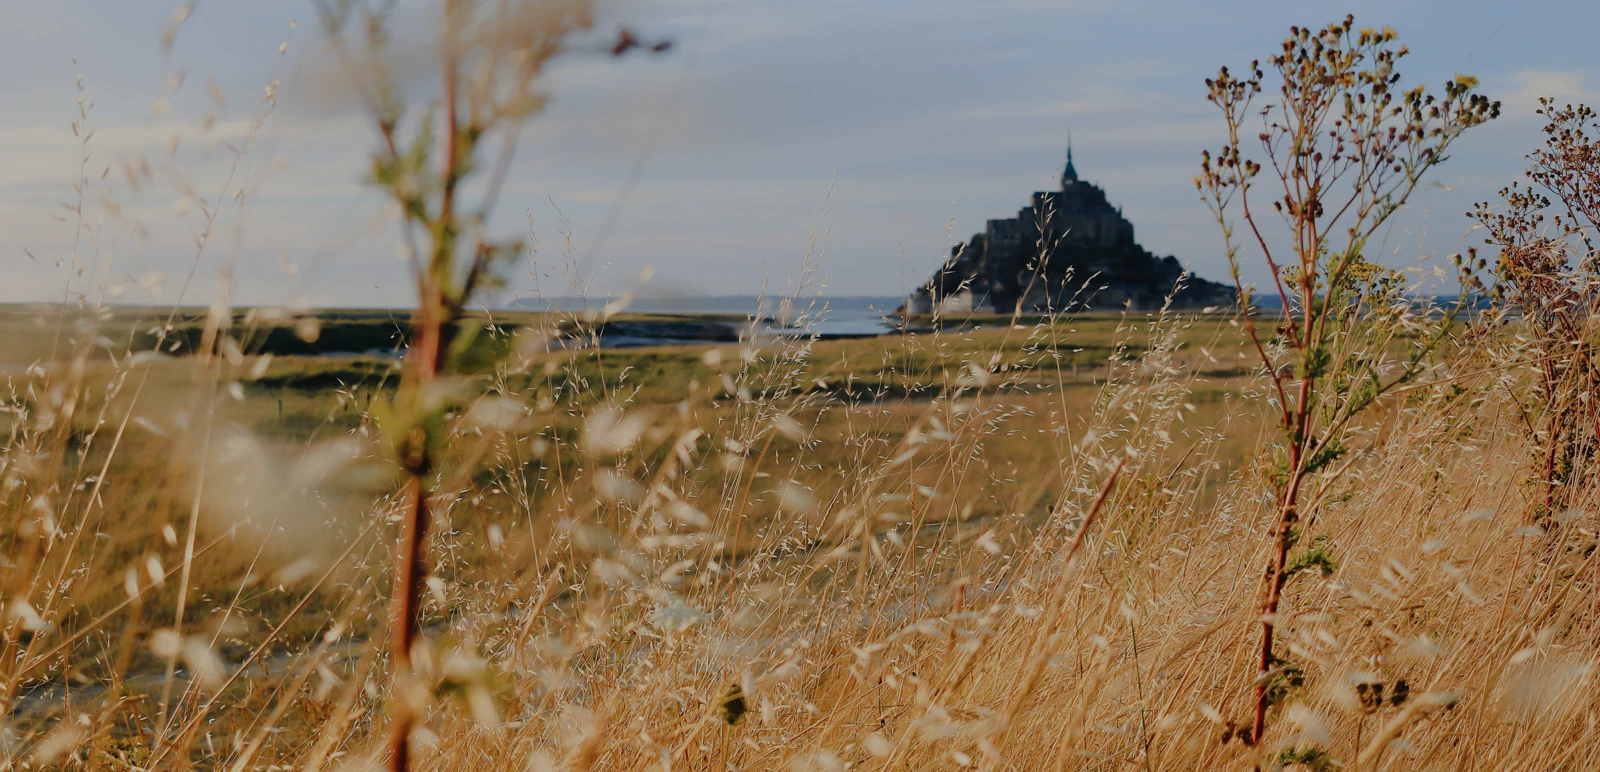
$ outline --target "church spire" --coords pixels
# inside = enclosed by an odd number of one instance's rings
[[[1072,151],[1071,134],[1069,129],[1067,147],[1066,162],[1062,178],[1062,184],[1064,188],[1074,183],[1078,180],[1078,174],[1073,162]]]

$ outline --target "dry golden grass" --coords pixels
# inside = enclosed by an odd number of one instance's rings
[[[410,750],[415,768],[452,770],[1347,769],[1595,769],[1596,544],[1600,488],[1587,468],[1562,469],[1564,513],[1544,512],[1553,478],[1529,473],[1540,433],[1525,421],[1527,358],[1464,346],[1413,346],[1428,322],[1387,278],[1319,331],[1297,362],[1266,318],[1259,352],[1234,318],[1167,313],[1045,318],[845,342],[749,335],[739,344],[618,351],[587,346],[569,333],[597,321],[541,314],[483,319],[470,289],[523,247],[486,232],[504,165],[471,210],[453,196],[483,129],[497,124],[507,146],[542,102],[535,78],[571,33],[592,23],[585,2],[547,4],[512,26],[473,3],[445,2],[436,45],[387,50],[382,8],[319,3],[327,48],[346,57],[327,89],[368,105],[381,136],[374,176],[402,213],[419,292],[414,322],[301,310],[234,314],[224,291],[207,312],[139,318],[91,299],[116,296],[113,245],[144,230],[132,213],[142,192],[171,180],[199,223],[194,265],[255,184],[233,178],[277,99],[272,80],[208,197],[168,155],[126,159],[123,183],[80,169],[73,227],[84,246],[65,290],[80,305],[17,310],[0,318],[0,706],[0,763],[11,769],[366,770]],[[1273,481],[1274,415],[1325,426],[1347,452],[1328,467],[1296,466],[1294,570],[1277,570],[1290,551],[1268,533],[1287,511]],[[396,663],[384,630],[405,604],[392,604],[396,542],[429,511],[420,643]],[[1338,399],[1364,377],[1394,387],[1347,425],[1322,414],[1308,385],[1290,417],[1280,387],[1335,350],[1363,376],[1316,386]],[[386,67],[420,57],[441,59],[446,117],[405,115]],[[1270,663],[1259,660],[1263,575],[1289,578]],[[423,353],[404,383],[385,349],[413,327]],[[1315,244],[1301,260],[1302,308],[1320,295]],[[1264,737],[1249,743],[1262,669],[1271,707]],[[92,102],[81,79],[77,132],[90,159]],[[294,342],[319,336],[343,357],[305,356]],[[624,30],[607,50],[664,49]],[[1477,341],[1517,340],[1515,319]],[[165,279],[154,272],[134,282],[153,293]],[[169,48],[186,11],[163,34]]]
[[[1165,315],[843,342],[776,339],[757,345],[635,351],[527,351],[471,383],[473,406],[454,417],[427,609],[429,719],[414,739],[423,768],[481,769],[1224,768],[1295,757],[1352,768],[1584,768],[1592,765],[1593,513],[1575,508],[1551,534],[1527,528],[1526,454],[1496,384],[1467,362],[1438,364],[1469,376],[1395,395],[1359,433],[1358,453],[1314,485],[1311,538],[1325,538],[1339,561],[1330,575],[1298,574],[1282,635],[1295,668],[1262,748],[1222,740],[1253,705],[1253,639],[1271,498],[1252,449],[1262,430],[1256,381],[1238,371],[1236,328]],[[387,685],[382,643],[394,476],[373,462],[361,396],[251,387],[252,355],[104,365],[70,359],[12,372],[4,475],[10,759],[228,769],[334,768],[372,758],[382,733]],[[1070,566],[1060,561],[1097,492],[1117,465],[1123,469]],[[301,401],[307,429],[271,433],[279,391]],[[1056,354],[1104,346],[1095,374],[1054,366]],[[857,395],[815,385],[853,373],[884,388]],[[317,365],[279,360],[257,375]]]

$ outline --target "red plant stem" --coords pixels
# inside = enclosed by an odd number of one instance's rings
[[[391,622],[391,647],[395,667],[393,703],[395,707],[391,740],[391,769],[400,772],[409,770],[409,734],[416,720],[415,709],[409,691],[414,687],[410,653],[420,630],[419,614],[426,573],[426,537],[431,520],[426,493],[420,477],[413,477],[407,484],[411,506],[404,526],[396,563],[396,585]]]
[[[1252,745],[1259,745],[1263,738],[1267,711],[1270,706],[1270,672],[1275,663],[1274,647],[1275,619],[1287,578],[1286,571],[1294,524],[1299,520],[1298,497],[1303,476],[1302,468],[1305,446],[1305,429],[1309,415],[1307,405],[1313,387],[1312,378],[1301,379],[1288,462],[1289,478],[1285,484],[1274,529],[1274,555],[1265,578],[1265,590],[1261,607],[1262,636],[1259,649],[1256,700],[1251,738]]]
[[[417,686],[411,664],[413,648],[419,636],[422,590],[427,574],[427,544],[430,516],[426,479],[433,467],[426,427],[414,426],[406,442],[403,463],[409,479],[410,503],[396,557],[391,625],[391,651],[394,667],[390,768],[393,772],[410,771],[409,738],[417,719],[414,697]],[[454,323],[466,296],[448,295],[455,241],[455,193],[461,170],[457,62],[447,57],[444,75],[446,121],[442,200],[431,230],[435,249],[429,265],[418,273],[419,306],[412,320],[415,339],[407,353],[412,401],[408,408],[420,415],[428,410],[426,392],[442,369],[447,327]]]
[[[425,428],[412,428],[407,440],[403,465],[407,475],[408,506],[396,555],[391,623],[390,648],[394,671],[391,701],[394,710],[390,740],[390,769],[394,772],[406,772],[410,769],[409,738],[417,719],[413,695],[416,687],[411,662],[413,649],[420,633],[420,616],[423,588],[427,575],[427,541],[431,520],[426,479],[433,467]],[[408,352],[413,410],[424,410],[422,395],[441,370],[446,310],[435,287],[423,287],[422,302],[414,317],[415,339]]]

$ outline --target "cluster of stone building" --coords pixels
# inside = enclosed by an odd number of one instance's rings
[[[1034,192],[1031,202],[1013,218],[988,220],[984,231],[955,246],[945,264],[909,299],[906,310],[911,314],[950,313],[1000,313],[1161,307],[1170,297],[1175,308],[1229,305],[1235,300],[1233,288],[1186,273],[1174,256],[1158,258],[1135,242],[1134,227],[1108,199],[1102,188],[1079,179],[1069,144],[1059,192]]]

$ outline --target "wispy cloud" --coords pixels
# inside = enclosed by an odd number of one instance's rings
[[[1497,80],[1501,88],[1499,96],[1513,113],[1530,113],[1537,108],[1541,97],[1550,97],[1561,103],[1586,103],[1592,105],[1600,104],[1600,80],[1596,79],[1594,70],[1586,68],[1563,70],[1551,70],[1535,69],[1522,70]]]

